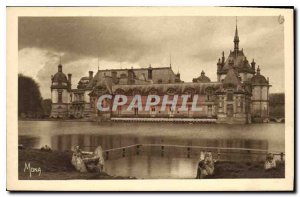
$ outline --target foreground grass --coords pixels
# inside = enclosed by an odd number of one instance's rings
[[[57,180],[80,179],[128,179],[132,177],[127,177],[111,176],[105,173],[83,173],[77,172],[74,168],[70,163],[72,154],[71,152],[62,152],[58,151],[48,152],[43,152],[39,150],[31,149],[23,149],[19,151],[19,160],[18,164],[19,172],[19,179],[24,180],[30,179],[33,180]],[[284,178],[285,174],[285,168],[284,163],[279,163],[277,168],[272,170],[266,171],[264,169],[264,162],[217,162],[215,166],[215,172],[213,176],[207,177],[212,179],[239,178]],[[30,175],[28,171],[24,172],[25,163],[30,164],[31,167],[36,168],[40,167],[42,171],[40,176],[38,172],[34,172]]]
[[[284,178],[285,176],[285,167],[284,162],[278,162],[277,168],[275,169],[270,170],[266,171],[264,168],[264,162],[220,162],[215,164],[215,172],[213,176],[207,178]]]
[[[31,149],[24,149],[19,151],[19,160],[18,165],[19,175],[19,179],[24,180],[57,180],[80,179],[122,179],[130,177],[125,177],[111,176],[103,172],[101,173],[82,173],[75,170],[71,163],[71,159],[72,153],[70,152],[62,152],[58,151],[48,152],[43,152],[39,150]],[[28,165],[30,162],[30,166],[34,168],[41,168],[42,171],[40,175],[36,172],[31,173],[31,178],[27,169],[24,173],[25,163]]]

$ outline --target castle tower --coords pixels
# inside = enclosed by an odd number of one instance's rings
[[[259,65],[257,69],[256,75],[253,76],[251,80],[252,86],[252,98],[251,96],[252,104],[252,118],[254,122],[268,122],[269,120],[269,89],[272,85],[269,85],[269,81],[260,73],[261,71]]]
[[[57,118],[64,118],[68,116],[69,93],[69,92],[71,80],[69,75],[69,80],[67,77],[63,72],[62,70],[62,66],[60,63],[58,66],[58,71],[55,75],[51,77],[51,94],[52,106],[51,113],[50,117]]]
[[[218,67],[217,72],[217,78],[218,82],[222,82],[226,76],[227,73],[230,67],[230,63],[234,63],[233,64],[234,69],[236,69],[240,76],[242,81],[242,83],[250,81],[253,76],[255,73],[255,69],[252,69],[255,67],[255,63],[250,65],[250,63],[247,59],[246,55],[244,53],[243,49],[239,50],[239,42],[240,42],[237,23],[237,18],[236,21],[236,25],[234,37],[233,41],[234,43],[234,49],[229,51],[231,52],[229,54],[225,61],[224,53],[223,51],[221,61],[218,61],[217,66]]]

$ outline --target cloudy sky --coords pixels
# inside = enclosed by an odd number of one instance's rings
[[[172,67],[175,72],[180,71],[182,80],[189,82],[200,74],[203,69],[212,81],[216,81],[216,63],[223,50],[226,57],[233,48],[233,40],[235,29],[235,17],[62,17],[20,17],[19,22],[19,73],[33,77],[39,84],[43,98],[50,98],[50,77],[57,72],[57,66],[61,58],[64,74],[73,73],[72,87],[76,88],[79,78],[88,75],[89,70],[96,72],[99,58],[100,69],[140,67],[148,67],[150,63],[153,67],[168,66],[171,53]],[[283,24],[278,24],[278,17],[238,17],[238,26],[240,41],[240,45],[250,62],[253,57],[261,69],[261,73],[270,79],[272,87],[270,92],[284,92],[284,81]]]

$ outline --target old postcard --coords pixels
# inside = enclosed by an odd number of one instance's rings
[[[7,190],[62,191],[290,191],[294,189],[294,60],[293,8],[281,8],[167,7],[7,7]]]

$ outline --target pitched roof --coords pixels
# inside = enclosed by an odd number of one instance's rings
[[[228,57],[225,62],[223,67],[220,68],[222,69],[217,71],[220,72],[224,72],[226,73],[229,69],[231,60],[232,62],[233,60],[233,67],[238,69],[237,70],[240,72],[246,72],[254,74],[255,72],[256,71],[252,69],[247,59],[247,58],[244,53],[243,50],[240,50],[236,51],[230,51],[230,53]]]
[[[173,91],[175,95],[176,94],[181,94],[186,92],[187,91],[192,91],[193,93],[204,94],[208,87],[215,90],[219,88],[219,87],[223,84],[219,82],[201,83],[195,83],[189,82],[187,83],[182,83],[162,84],[157,84],[137,85],[114,85],[112,86],[112,90],[114,93],[120,91],[118,90],[123,91],[129,93],[135,91],[139,91],[141,95],[142,94],[148,94],[151,92],[154,94],[166,94],[171,91]]]
[[[152,81],[152,83],[174,83],[176,78],[176,76],[173,71],[170,67],[161,67],[157,68],[149,67],[147,68],[142,68],[122,69],[115,69],[99,70],[93,78],[89,83],[87,86],[87,89],[91,89],[96,85],[95,81],[99,81],[106,76],[114,77],[113,76],[114,74],[117,79],[115,83],[126,84],[128,79],[124,78],[128,78],[129,72],[133,72],[134,76],[134,80],[138,83],[148,83],[145,81]],[[152,70],[152,79],[148,79],[148,70]]]
[[[239,79],[237,71],[233,68],[232,67],[230,68],[229,69],[225,78],[224,79],[223,84],[241,85],[240,79]]]

